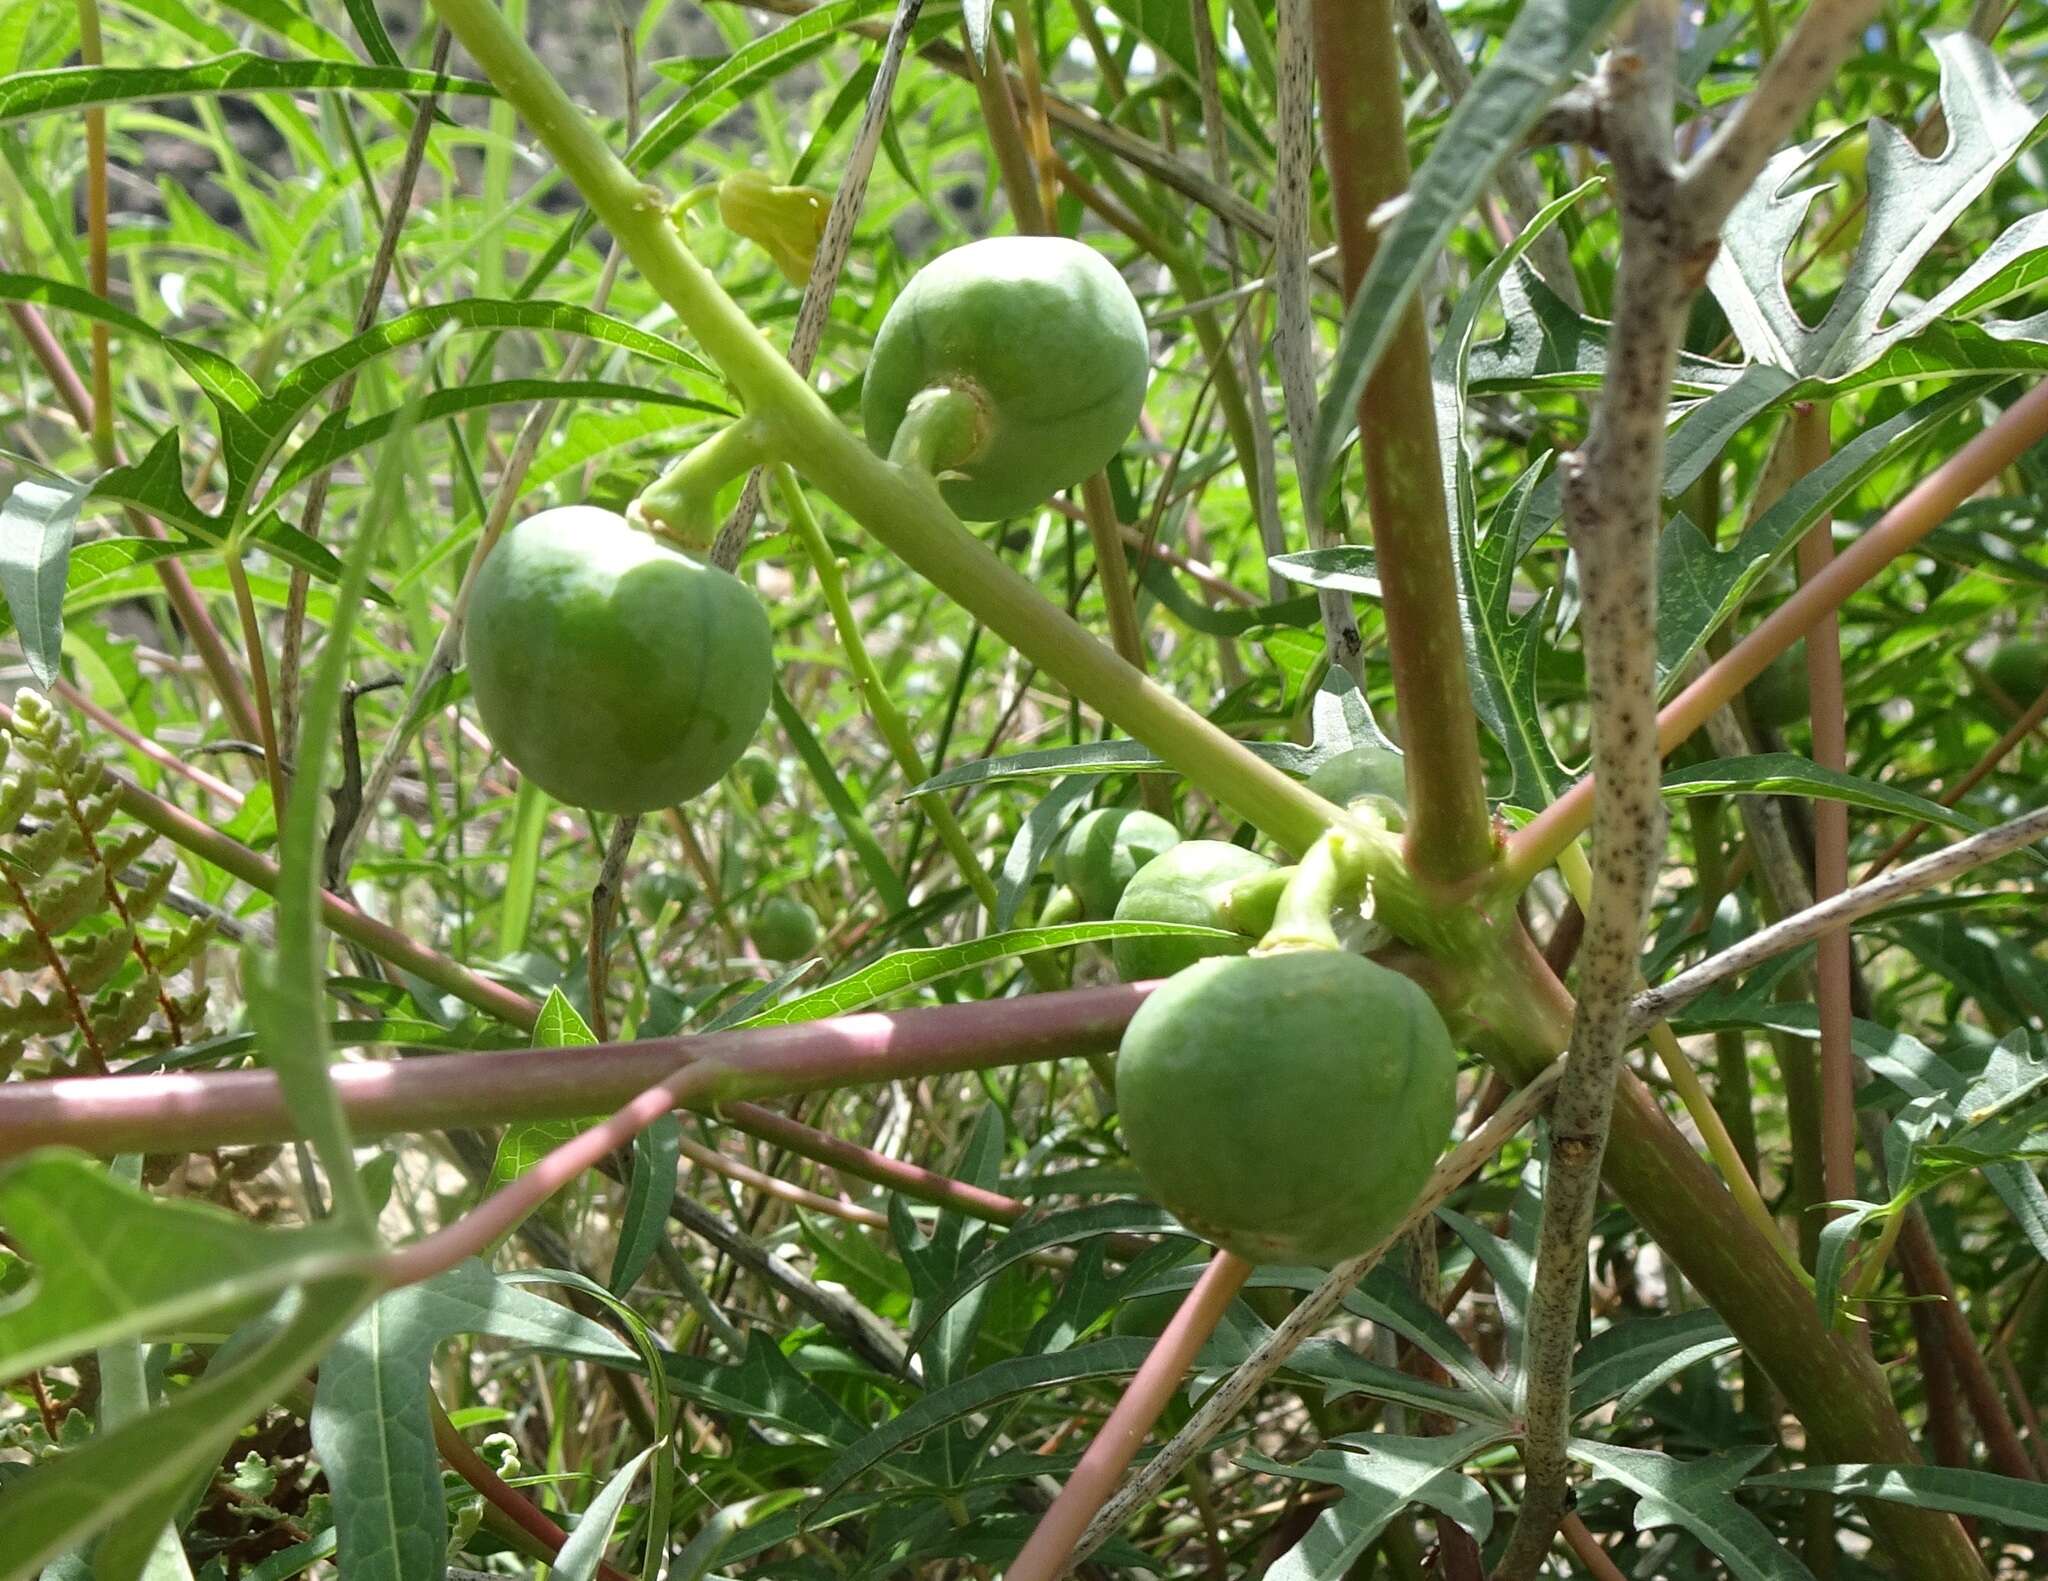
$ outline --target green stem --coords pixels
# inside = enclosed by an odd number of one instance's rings
[[[1105,475],[1098,472],[1082,482],[1081,493],[1084,513],[1095,553],[1099,585],[1107,610],[1114,649],[1128,663],[1142,672],[1146,667],[1142,636],[1116,507]],[[1161,817],[1170,814],[1169,788],[1155,776],[1141,776],[1140,791],[1148,809]]]
[[[935,477],[961,466],[979,454],[986,442],[987,402],[965,387],[942,385],[926,388],[912,399],[893,438],[888,461]]]
[[[1242,934],[1262,935],[1273,928],[1280,901],[1298,870],[1293,867],[1282,867],[1225,884],[1209,898],[1226,926]]]
[[[275,724],[276,715],[269,685],[263,635],[239,546],[231,546],[225,554],[225,566],[235,599],[255,695],[256,715],[265,767],[277,820],[283,821],[288,787]]]
[[[1019,231],[1026,234],[1046,234],[1050,231],[1029,146],[1011,93],[1008,68],[1001,54],[999,33],[992,24],[987,41],[987,70],[970,49],[966,56],[967,75],[983,106],[985,130],[997,159],[1002,184]]]
[[[523,41],[509,29],[490,0],[436,0],[441,17],[499,90],[521,113],[651,286],[675,311],[683,329],[720,368],[771,433],[770,445],[927,580],[1120,728],[1148,745],[1196,784],[1290,849],[1306,849],[1337,813],[1329,804],[1256,756],[1103,647],[963,527],[932,486],[875,457],[751,322],[683,243],[658,194],[643,186],[610,150]]]
[[[1343,948],[1331,921],[1340,906],[1356,900],[1369,877],[1364,843],[1345,830],[1332,829],[1308,849],[1281,892],[1271,926],[1258,946],[1259,954],[1321,949],[1336,950]]]
[[[1777,1227],[1725,1125],[1669,1024],[1660,1021],[1650,1030],[1650,1043],[1673,1087],[1701,1135],[1728,1188],[1759,1234],[1777,1248],[1788,1264],[1797,1267],[1796,1258],[1784,1244]]]
[[[764,428],[749,418],[742,418],[717,432],[690,451],[635,499],[626,511],[635,523],[672,538],[687,548],[698,551],[708,549],[718,530],[714,501],[720,489],[769,459]]]
[[[909,785],[926,778],[924,762],[908,726],[868,652],[846,590],[840,562],[832,552],[814,512],[786,466],[775,467],[775,479],[789,510],[794,530],[809,559],[865,707]],[[976,851],[942,796],[934,794],[921,799],[934,829],[960,871],[993,923],[998,903],[997,891]]]
[[[1878,1240],[1866,1255],[1862,1270],[1851,1293],[1850,1302],[1856,1305],[1870,1300],[1881,1283],[1894,1247],[1909,1217],[1907,1208],[1902,1204],[1885,1220]]]

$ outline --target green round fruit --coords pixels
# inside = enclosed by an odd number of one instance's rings
[[[1806,642],[1802,638],[1774,660],[1744,691],[1752,722],[1761,728],[1780,729],[1806,719],[1811,711]]]
[[[1076,822],[1054,858],[1055,878],[1075,891],[1087,919],[1108,919],[1137,871],[1181,842],[1181,835],[1168,820],[1138,809],[1099,808],[1086,813]]]
[[[751,798],[757,806],[765,805],[776,797],[780,789],[779,773],[775,764],[766,755],[756,752],[748,752],[739,760],[738,771],[743,777]]]
[[[1306,780],[1306,787],[1339,806],[1347,808],[1359,800],[1369,800],[1391,828],[1400,828],[1405,820],[1406,783],[1403,756],[1390,748],[1363,744],[1338,753],[1319,766]]]
[[[514,526],[490,553],[476,579],[463,640],[471,688],[482,724],[506,758],[550,795],[571,805],[620,814],[643,814],[688,800],[719,780],[742,754],[766,712],[774,667],[767,617],[751,592],[731,575],[674,550],[612,512],[582,505],[544,511]]]
[[[2025,709],[2048,687],[2048,641],[2014,637],[2001,643],[1986,663],[1986,672],[1993,682],[2014,703]]]
[[[817,947],[821,930],[817,913],[806,903],[793,895],[779,894],[771,897],[756,910],[748,933],[759,953],[767,959],[788,961],[805,957]]]
[[[688,874],[665,868],[652,868],[643,873],[631,887],[635,907],[650,921],[658,917],[671,900],[685,911],[694,901],[698,892],[696,883]]]
[[[1090,247],[1062,237],[1013,236],[984,239],[947,252],[913,275],[884,318],[865,377],[863,415],[867,441],[878,454],[888,455],[911,403],[926,390],[954,390],[970,396],[977,419],[969,454],[946,460],[940,491],[954,511],[967,520],[991,520],[1020,514],[1105,467],[1138,421],[1151,360],[1142,310],[1116,269]]]
[[[1327,1266],[1358,1254],[1396,1226],[1421,1191],[1449,1136],[1455,1108],[1456,1058],[1446,1026],[1422,988],[1399,974],[1347,952],[1312,950],[1270,956],[1204,960],[1167,982],[1140,1007],[1123,1036],[1116,1072],[1119,1113],[1127,1150],[1153,1196],[1189,1229],[1252,1263]]]
[[[1230,917],[1223,903],[1234,886],[1276,871],[1274,862],[1256,853],[1222,841],[1189,839],[1156,857],[1135,874],[1114,909],[1114,920],[1168,922],[1230,930],[1237,934],[1233,940],[1180,936],[1126,937],[1111,942],[1117,974],[1128,982],[1170,977],[1206,957],[1244,954],[1258,938],[1246,930],[1249,920]],[[1271,921],[1269,911],[1259,925]]]

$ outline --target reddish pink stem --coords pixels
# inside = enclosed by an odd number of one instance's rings
[[[552,1195],[595,1166],[661,1116],[703,1092],[716,1081],[716,1073],[700,1063],[686,1066],[628,1101],[605,1120],[548,1152],[526,1173],[447,1227],[384,1258],[385,1279],[394,1287],[428,1279],[484,1252],[514,1229]]]
[[[1111,1496],[1156,1421],[1252,1270],[1251,1265],[1227,1252],[1217,1252],[1153,1347],[1006,1575],[1006,1581],[1056,1581],[1091,1520]]]
[[[573,1069],[609,1056],[614,1066],[667,1061],[670,1074],[628,1099],[605,1119],[550,1151],[532,1169],[447,1227],[384,1258],[384,1274],[393,1286],[424,1280],[490,1248],[550,1197],[674,1108],[710,1106],[744,1092],[786,1092],[958,1072],[991,1063],[986,1050],[961,1037],[962,1022],[985,1030],[995,1010],[1009,1011],[1047,999],[1122,998],[1126,1022],[1140,992],[1124,988],[945,1006],[898,1016],[872,1014],[784,1027],[558,1051]],[[1237,1275],[1190,1343],[1186,1354],[1136,1433],[1141,1438],[1249,1269],[1240,1264]],[[477,1064],[470,1058],[344,1069],[396,1071]],[[1027,1062],[1048,1057],[1043,1046],[1028,1046],[992,1062]],[[1201,1283],[1181,1310],[1191,1323],[1202,1320]],[[1129,1455],[1110,1474],[1106,1497]],[[528,1061],[545,1051],[522,1051]],[[517,1073],[499,1073],[522,1085]],[[1170,1324],[1162,1348],[1176,1331]]]
[[[1821,619],[1947,518],[1956,509],[2048,432],[2048,382],[2036,385],[1988,427],[1936,468],[1822,572],[1792,595],[1659,713],[1659,749],[1669,753]],[[1508,868],[1527,880],[1589,826],[1596,786],[1588,774],[1509,840]]]
[[[257,740],[262,734],[256,710],[226,645],[182,563],[173,557],[154,561],[154,567],[187,634],[196,649],[234,728],[246,739]],[[29,303],[9,303],[9,311],[69,412],[89,435],[94,430],[93,400],[70,358],[39,312]],[[126,514],[137,531],[159,540],[165,536],[159,523],[132,508]]]
[[[1027,1202],[990,1191],[809,1127],[775,1110],[748,1103],[737,1103],[721,1107],[721,1115],[737,1128],[820,1163],[919,1200],[957,1207],[972,1217],[998,1223],[1012,1223],[1029,1211]]]
[[[68,681],[60,677],[53,688],[57,695],[78,711],[170,773],[183,777],[209,794],[239,809],[245,802],[244,793],[198,766],[189,764],[100,707]]]
[[[774,1176],[711,1148],[685,1138],[678,1143],[683,1156],[736,1182],[783,1201],[850,1222],[885,1229],[889,1223],[887,1215],[844,1199],[828,1197]]]
[[[1077,1056],[1112,1049],[1151,985],[1108,987],[890,1012],[871,1012],[800,1024],[561,1049],[527,1049],[339,1065],[331,1074],[339,1101],[353,1128],[365,1134],[583,1117],[607,1113],[673,1076],[706,1108],[730,1101]],[[267,1069],[58,1079],[0,1085],[0,1158],[42,1145],[66,1145],[106,1154],[128,1151],[160,1153],[282,1141],[298,1135],[275,1074]]]
[[[1821,936],[1817,942],[1816,982],[1820,1021],[1822,1167],[1825,1195],[1838,1202],[1855,1196],[1855,1071],[1852,1051],[1851,958],[1849,929],[1844,926]],[[1838,614],[1832,608],[1811,628],[1806,649],[1814,760],[1825,769],[1846,773],[1845,701]],[[1814,898],[1828,900],[1847,888],[1848,808],[1843,802],[1822,799],[1814,804]],[[1827,407],[1803,402],[1792,413],[1792,440],[1802,476],[1824,464],[1831,448]],[[1825,574],[1834,559],[1831,515],[1822,517],[1801,539],[1796,552],[1799,580],[1806,586]]]

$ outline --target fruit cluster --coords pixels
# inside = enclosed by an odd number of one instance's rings
[[[1167,979],[1143,1004],[1123,1038],[1116,1072],[1120,1121],[1131,1156],[1154,1195],[1193,1231],[1255,1262],[1324,1264],[1351,1257],[1390,1231],[1419,1194],[1450,1130],[1457,1065],[1449,1034],[1426,994],[1408,979],[1340,946],[1328,920],[1363,881],[1334,857],[1287,868],[1233,843],[1189,839],[1152,812],[1101,807],[1080,818],[1054,857],[1073,915],[1137,925],[1113,939],[1115,966],[1126,980]],[[691,799],[740,763],[766,712],[774,673],[769,621],[742,583],[647,529],[698,541],[717,490],[762,459],[754,430],[696,450],[625,516],[587,505],[549,510],[516,525],[486,558],[472,590],[464,644],[477,713],[506,757],[550,795],[584,808],[635,816]],[[980,241],[944,255],[908,282],[882,324],[865,381],[862,412],[871,447],[929,480],[964,519],[1018,515],[1105,467],[1134,428],[1148,377],[1147,329],[1132,293],[1101,255],[1071,240],[1031,237]],[[1341,752],[1317,769],[1310,787],[1383,829],[1401,826],[1405,791],[1400,756],[1380,746]],[[818,946],[820,919],[800,898],[780,893],[753,912],[750,937],[766,959],[799,961]],[[742,780],[757,805],[776,795],[774,765],[749,757]]]

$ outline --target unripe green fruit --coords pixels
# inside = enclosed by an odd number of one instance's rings
[[[768,804],[780,791],[779,773],[774,763],[764,755],[756,752],[749,752],[740,759],[738,770],[743,777],[751,797],[757,806]]]
[[[1806,642],[1802,638],[1774,660],[1744,691],[1752,722],[1761,728],[1780,729],[1805,719],[1811,711]]]
[[[914,399],[928,390],[954,390],[971,397],[975,411],[974,438],[963,455],[942,457],[941,494],[957,514],[970,521],[1019,515],[1105,467],[1132,430],[1142,405],[1150,362],[1146,328],[1138,304],[1116,269],[1089,246],[1061,237],[1015,236],[984,239],[946,252],[912,277],[890,309],[879,331],[865,379],[863,413],[867,441],[878,454],[888,455]]]
[[[650,921],[658,917],[672,899],[680,908],[687,909],[697,896],[697,885],[689,875],[672,870],[657,868],[645,872],[632,886],[634,905]]]
[[[1985,665],[1987,675],[2012,702],[2025,709],[2048,687],[2048,641],[2024,638],[2012,638],[2000,643]]]
[[[810,954],[818,944],[821,930],[817,913],[806,903],[793,895],[779,894],[769,898],[756,910],[751,923],[749,937],[763,957],[774,960],[795,960]]]
[[[490,553],[476,579],[463,640],[471,689],[483,726],[506,758],[550,795],[571,805],[621,814],[643,814],[686,801],[719,780],[744,751],[766,712],[774,667],[768,619],[752,593],[731,575],[676,551],[609,511],[572,505],[540,513],[514,526]]]
[[[1054,858],[1055,879],[1074,890],[1087,918],[1108,919],[1137,871],[1181,842],[1181,835],[1168,820],[1138,809],[1099,808],[1086,813],[1076,822]]]
[[[1167,922],[1235,931],[1236,939],[1166,936],[1118,938],[1111,943],[1117,974],[1127,983],[1172,976],[1206,957],[1246,953],[1271,919],[1270,907],[1261,918],[1232,917],[1224,905],[1234,886],[1276,871],[1274,862],[1254,852],[1218,840],[1186,840],[1152,860],[1135,874],[1114,909],[1114,920]]]
[[[1123,1036],[1116,1072],[1119,1113],[1126,1147],[1153,1196],[1191,1230],[1253,1263],[1329,1265],[1359,1254],[1395,1227],[1417,1198],[1448,1138],[1455,1110],[1456,1056],[1442,1019],[1422,989],[1401,975],[1346,951],[1307,950],[1271,956],[1206,960],[1171,979],[1142,1005]]]
[[[1337,753],[1312,772],[1306,780],[1306,787],[1339,806],[1348,808],[1357,801],[1369,800],[1391,828],[1401,828],[1405,820],[1405,772],[1402,754],[1381,746],[1363,745]]]

